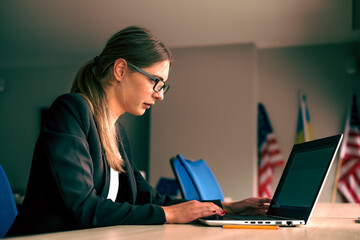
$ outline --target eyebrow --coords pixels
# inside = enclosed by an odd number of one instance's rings
[[[145,74],[143,75],[148,75],[152,76],[150,78],[152,77],[165,82],[162,77],[158,75],[154,75],[140,68],[133,64],[128,61],[125,62],[129,63],[127,64],[133,67],[139,72]]]
[[[164,81],[162,77],[158,75],[150,74],[152,73],[147,72],[148,74],[159,80],[160,80]],[[141,68],[141,70],[142,70],[142,69]],[[143,71],[144,71],[144,70],[143,69]]]
[[[151,75],[158,79],[164,81],[162,77],[158,75]]]

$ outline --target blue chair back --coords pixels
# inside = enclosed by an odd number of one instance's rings
[[[182,163],[181,162],[179,158],[175,157],[170,159],[171,166],[174,174],[178,183],[181,194],[184,199],[191,200],[196,200],[200,201],[200,197],[199,194],[192,181],[189,174]]]
[[[192,161],[185,159],[180,153],[176,157],[182,165],[188,175],[188,176],[184,178],[190,179],[193,184],[193,189],[195,189],[193,196],[195,192],[199,195],[197,200],[212,200],[219,199],[224,202],[224,197],[222,191],[218,182],[215,176],[205,161],[205,160],[201,159],[196,161]],[[184,172],[182,176],[186,175]],[[191,184],[186,184],[189,185]]]
[[[7,177],[1,165],[0,166],[0,238],[3,238],[7,232],[9,230],[17,215],[17,210],[12,190]]]

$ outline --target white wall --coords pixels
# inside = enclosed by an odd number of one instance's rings
[[[340,133],[343,131],[346,117],[352,94],[356,93],[359,99],[360,95],[360,81],[359,72],[351,75],[345,71],[345,64],[346,60],[350,55],[357,54],[354,44],[337,44],[333,45],[326,45],[268,49],[263,49],[258,51],[259,55],[259,90],[259,101],[263,102],[266,108],[283,154],[286,159],[289,155],[291,148],[295,141],[296,127],[299,102],[297,96],[299,89],[306,94],[312,127],[313,137],[320,138]],[[319,201],[330,201],[335,178],[335,172],[337,165],[336,161],[332,168],[322,194]]]
[[[190,159],[196,160],[201,158],[205,159],[216,176],[223,190],[225,197],[242,198],[253,195],[253,183],[255,166],[256,142],[256,114],[254,104],[256,80],[254,72],[255,54],[256,48],[251,44],[244,45],[211,47],[185,48],[173,49],[175,62],[169,77],[170,89],[165,101],[157,105],[152,111],[151,126],[150,175],[151,182],[155,185],[160,176],[173,177],[170,166],[169,159],[179,153]]]
[[[180,153],[194,160],[203,158],[207,161],[217,178],[226,196],[235,199],[239,199],[253,195],[256,184],[255,178],[256,156],[256,108],[259,101],[264,103],[268,113],[283,154],[286,160],[295,141],[296,125],[298,110],[298,90],[302,90],[307,96],[314,138],[324,137],[342,132],[349,102],[353,93],[360,94],[360,74],[350,75],[345,72],[345,59],[351,54],[356,54],[355,44],[344,44],[265,49],[257,49],[251,44],[244,45],[174,49],[175,64],[169,79],[172,87],[165,101],[154,108],[151,121],[151,137],[150,178],[154,185],[161,176],[173,177],[168,159]],[[336,164],[332,169],[319,201],[330,201],[334,179]],[[275,187],[282,169],[277,169],[274,185]]]

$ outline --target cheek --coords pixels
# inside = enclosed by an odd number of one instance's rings
[[[125,89],[128,101],[130,101],[129,97],[130,98],[134,100],[133,101],[136,99],[143,100],[144,98],[148,98],[152,95],[153,91],[153,82],[148,79],[144,77],[134,77],[136,76],[129,78],[126,84],[127,85]]]
[[[151,95],[153,91],[153,86],[151,82],[146,81],[144,82],[143,82],[137,85],[137,88],[138,92],[143,93],[141,94],[146,94]]]
[[[143,83],[134,84],[131,88],[131,98],[132,100],[137,102],[138,101],[142,102],[145,101],[150,98],[153,92],[154,92],[151,85],[147,83],[141,82]]]

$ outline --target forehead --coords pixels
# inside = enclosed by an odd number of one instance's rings
[[[169,73],[170,66],[170,62],[167,60],[163,61],[157,62],[145,68],[142,68],[143,70],[156,77],[156,78],[160,78],[165,81],[167,80]]]

